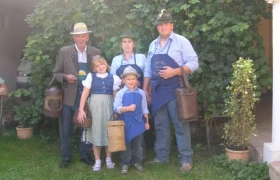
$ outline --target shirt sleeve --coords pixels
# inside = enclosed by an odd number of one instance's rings
[[[149,112],[147,104],[146,96],[144,92],[144,91],[141,90],[140,92],[142,96],[142,113],[144,114],[148,114]]]
[[[83,86],[89,89],[91,88],[92,80],[92,73],[88,73],[88,74],[85,80],[82,81]]]
[[[120,110],[123,105],[122,100],[123,93],[121,90],[117,92],[115,99],[113,104],[114,110],[116,113],[121,114],[120,111]]]
[[[145,61],[144,76],[145,77],[151,78],[151,73],[152,75],[151,70],[151,59],[153,55],[153,52],[152,54],[154,47],[155,49],[154,44],[154,43],[153,41],[150,45],[146,60]]]
[[[191,44],[189,40],[186,39],[182,41],[182,47],[180,48],[185,49],[182,52],[183,59],[184,63],[184,65],[188,66],[190,68],[191,72],[193,72],[197,70],[199,66],[198,61],[198,57]]]
[[[116,75],[117,65],[117,59],[118,61],[117,56],[113,58],[110,69],[110,73],[114,75]]]
[[[122,81],[117,75],[113,75],[114,79],[113,91],[114,90],[118,90],[120,86]]]

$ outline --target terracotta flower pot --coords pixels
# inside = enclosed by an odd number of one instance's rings
[[[230,160],[242,160],[246,162],[246,164],[249,160],[249,154],[250,150],[249,149],[247,150],[231,150],[227,148],[226,149],[226,153],[229,161]]]
[[[6,84],[0,84],[0,95],[7,95],[9,92],[8,88]]]
[[[24,128],[20,126],[18,126],[17,128],[16,126],[17,133],[17,137],[20,139],[27,139],[33,136],[33,127]]]

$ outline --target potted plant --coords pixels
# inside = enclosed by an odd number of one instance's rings
[[[229,122],[225,124],[224,129],[224,134],[222,138],[225,140],[226,152],[229,159],[242,159],[248,163],[249,158],[250,144],[252,134],[256,128],[254,111],[256,102],[260,99],[258,97],[260,93],[257,90],[255,70],[253,67],[253,62],[251,59],[247,59],[239,58],[239,60],[233,64],[233,73],[230,85],[227,89],[230,95],[229,99],[226,103],[226,115],[230,118]]]
[[[15,119],[20,122],[18,127],[16,127],[17,135],[17,137],[20,139],[25,139],[29,138],[33,136],[33,126],[39,123],[40,119],[38,113],[35,106],[33,105],[21,105],[13,107],[15,108]]]

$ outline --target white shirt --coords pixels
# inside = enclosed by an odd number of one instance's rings
[[[75,43],[75,47],[78,52],[78,62],[83,63],[87,63],[87,45],[85,48],[83,52],[81,52],[78,48],[76,44]]]

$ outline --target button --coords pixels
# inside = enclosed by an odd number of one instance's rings
[[[105,86],[102,87],[105,88]]]

